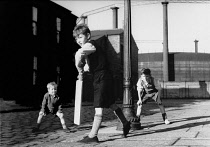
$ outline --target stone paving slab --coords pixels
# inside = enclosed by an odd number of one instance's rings
[[[191,146],[210,146],[210,138],[195,138],[197,139],[193,138],[189,139],[190,138],[182,138],[174,144],[175,146],[178,145],[182,146],[180,145]]]

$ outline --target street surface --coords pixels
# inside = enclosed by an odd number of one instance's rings
[[[0,113],[1,123],[0,122],[1,129],[0,136],[1,134],[0,142],[0,146],[17,146],[24,147],[35,146],[42,147],[40,146],[49,147],[72,147],[76,146],[80,147],[84,146],[113,147],[120,147],[124,146],[129,147],[152,147],[150,146],[159,147],[167,146],[182,147],[210,147],[210,100],[204,99],[164,99],[163,104],[165,105],[167,114],[169,119],[172,123],[169,125],[164,124],[158,107],[154,102],[150,102],[144,106],[141,120],[142,130],[131,130],[127,138],[121,138],[122,131],[117,131],[116,127],[119,122],[111,110],[107,109],[106,108],[103,120],[102,127],[99,132],[98,136],[100,143],[87,145],[76,142],[83,138],[90,130],[93,119],[94,111],[93,106],[83,106],[83,118],[82,125],[78,126],[74,125],[73,122],[74,107],[64,108],[65,119],[68,127],[74,132],[70,133],[63,131],[58,118],[52,115],[48,115],[43,121],[41,127],[41,131],[33,133],[32,130],[36,125],[36,121],[38,116],[38,110],[14,112],[6,112]]]

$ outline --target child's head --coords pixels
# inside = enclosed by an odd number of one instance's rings
[[[57,93],[57,84],[55,82],[51,82],[47,84],[48,93],[53,96]]]
[[[151,75],[151,72],[149,68],[142,68],[141,71],[141,75],[144,75],[142,74],[147,75]]]
[[[151,75],[151,72],[149,68],[142,68],[141,71],[141,79],[147,84],[151,82],[150,80],[151,78],[150,79]]]
[[[75,27],[73,31],[73,36],[78,44],[82,47],[84,44],[90,40],[91,34],[89,29],[87,25],[85,24],[80,24],[76,26]]]

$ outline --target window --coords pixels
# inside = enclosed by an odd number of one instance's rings
[[[38,57],[34,56],[33,61],[33,85],[36,85],[37,73],[37,58]]]
[[[57,33],[57,43],[61,42],[60,41],[60,37],[61,27],[61,19],[57,17],[56,19],[56,23]]]
[[[33,35],[35,35],[36,37],[37,33],[37,19],[38,9],[36,7],[32,7],[32,27]]]
[[[60,67],[58,65],[56,69],[57,73],[57,83],[59,86],[60,80]]]

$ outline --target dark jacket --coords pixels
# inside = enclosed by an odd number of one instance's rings
[[[44,96],[42,103],[42,106],[41,111],[45,113],[50,113],[48,112],[55,114],[58,112],[62,112],[62,106],[60,98],[57,96],[59,95],[55,95],[55,97],[53,97],[48,93],[47,92]]]

